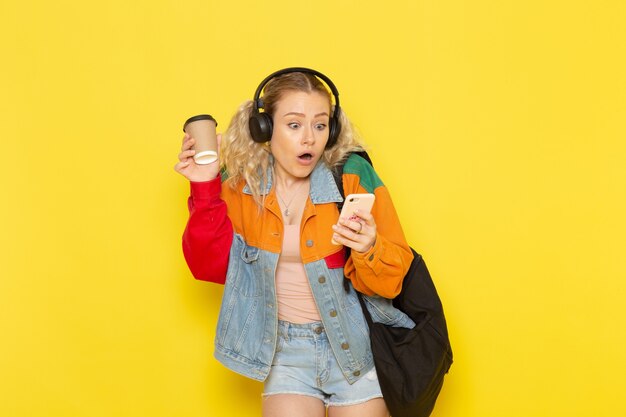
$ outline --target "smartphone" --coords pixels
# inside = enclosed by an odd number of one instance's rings
[[[362,212],[371,212],[375,199],[375,195],[371,193],[365,193],[363,194],[351,194],[346,197],[340,214],[340,218],[344,218],[349,220],[353,220],[358,219],[358,216],[354,216],[354,211],[359,210]],[[333,244],[338,245],[338,243],[333,240],[332,241]]]

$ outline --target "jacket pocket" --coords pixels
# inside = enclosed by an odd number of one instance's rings
[[[415,327],[416,323],[407,315],[400,310],[394,307],[391,300],[378,296],[364,296],[365,304],[369,311],[373,321],[376,323],[381,323],[388,326],[395,327],[399,327],[411,329]]]
[[[257,297],[261,295],[262,284],[261,280],[263,276],[259,260],[259,249],[255,247],[247,245],[240,236],[236,236],[237,243],[234,254],[236,266],[229,270],[227,281],[232,287],[234,291],[245,297]]]

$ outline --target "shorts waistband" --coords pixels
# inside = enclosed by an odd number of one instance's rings
[[[304,338],[317,339],[326,338],[326,334],[322,322],[301,323],[293,323],[281,320],[278,320],[278,334],[286,338]]]

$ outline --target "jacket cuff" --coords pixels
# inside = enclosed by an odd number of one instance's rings
[[[372,270],[376,276],[382,272],[383,266],[381,259],[384,249],[382,242],[381,236],[377,234],[376,240],[373,246],[367,252],[362,252],[352,251],[351,254],[356,268],[366,267]]]
[[[219,175],[215,179],[207,181],[201,182],[190,182],[191,196],[194,201],[201,200],[208,200],[210,201],[219,198],[221,191],[221,179]]]

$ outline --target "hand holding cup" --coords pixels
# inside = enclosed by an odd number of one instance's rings
[[[183,143],[179,157],[179,161],[174,168],[178,172],[191,181],[197,182],[208,181],[213,179],[219,175],[219,164],[218,160],[219,144],[221,141],[221,135],[217,135],[215,131],[217,124],[214,118],[209,115],[199,115],[191,118],[186,121],[183,128],[185,134],[183,138]]]
[[[182,130],[196,140],[193,148],[195,152],[193,157],[195,162],[200,165],[210,164],[218,159],[217,152],[217,148],[216,129],[217,123],[213,117],[207,114],[203,114],[189,118],[185,123]]]

